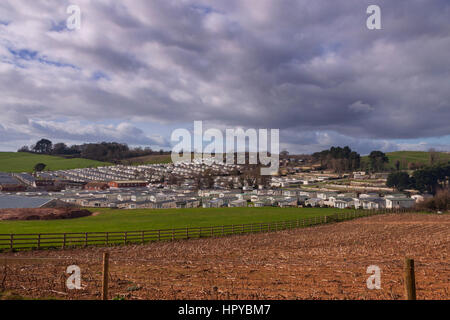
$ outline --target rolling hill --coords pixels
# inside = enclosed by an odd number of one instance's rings
[[[149,164],[172,163],[171,155],[163,154],[165,155],[151,155],[139,157],[130,158],[121,160],[121,163],[127,165],[140,165]]]
[[[47,165],[46,170],[51,171],[60,170],[64,170],[80,168],[97,167],[111,165],[110,163],[78,158],[73,158],[69,159],[55,156],[43,155],[29,153],[13,152],[0,152],[0,172],[32,172],[34,167],[38,163],[43,163]]]

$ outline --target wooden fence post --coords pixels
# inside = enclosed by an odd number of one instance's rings
[[[38,238],[37,245],[38,249],[40,249],[41,238],[41,234],[38,234]]]
[[[416,300],[416,292],[415,279],[414,264],[414,260],[412,259],[406,258],[405,261],[405,298],[408,300]]]
[[[143,231],[141,232],[141,236],[142,244],[146,243],[145,242],[145,232]]]
[[[103,272],[102,291],[102,300],[108,300],[108,292],[109,272],[109,252],[105,252],[103,255]]]
[[[10,234],[10,248],[12,251],[14,247],[13,242],[14,244],[14,234]]]
[[[88,233],[85,233],[85,245],[87,248],[88,244]]]

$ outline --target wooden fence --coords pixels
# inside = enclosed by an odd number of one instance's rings
[[[201,227],[193,227],[140,231],[102,232],[70,233],[50,233],[28,234],[0,234],[0,250],[48,249],[66,248],[96,246],[107,246],[131,244],[141,244],[156,241],[171,241],[185,239],[212,237],[221,237],[230,235],[241,234],[268,232],[298,228],[302,228],[316,225],[337,222],[380,214],[391,213],[411,212],[413,210],[407,209],[384,209],[380,210],[369,210],[337,213],[332,215],[324,216],[319,216],[296,220],[258,223]]]

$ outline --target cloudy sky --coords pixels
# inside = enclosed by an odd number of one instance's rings
[[[293,152],[313,152],[335,145],[348,145],[362,153],[372,150],[426,150],[432,147],[450,152],[450,2],[446,0],[223,0],[129,0],[125,1],[105,0],[1,0],[0,5],[0,150],[12,150],[43,137],[68,143],[111,141],[169,149],[171,132],[177,128],[192,128],[194,120],[203,120],[206,126],[218,128],[280,128],[280,147]],[[382,30],[370,30],[366,27],[367,7],[372,4],[381,6]],[[67,29],[67,6],[77,4],[81,10],[81,30]]]

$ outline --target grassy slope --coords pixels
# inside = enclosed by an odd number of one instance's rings
[[[398,151],[394,152],[386,153],[389,159],[388,167],[394,168],[396,160],[402,161],[402,159],[409,163],[413,162],[418,163],[422,163],[426,165],[430,164],[430,152],[414,151]],[[445,162],[450,161],[450,154],[443,153],[439,153],[440,161]],[[368,156],[362,157],[362,161],[368,161]]]
[[[0,171],[5,172],[31,172],[37,163],[43,163],[47,165],[46,170],[52,171],[69,169],[93,167],[111,165],[108,163],[85,159],[76,158],[72,159],[67,159],[60,157],[27,153],[0,152]]]
[[[402,159],[404,159],[408,162],[419,162],[428,165],[430,164],[430,153],[428,152],[412,151],[397,151],[399,152],[395,152],[389,153],[387,154],[391,163],[394,164],[396,160],[402,161]],[[439,160],[445,162],[450,160],[450,154],[443,153],[439,153]]]
[[[46,233],[124,231],[133,231],[190,227],[225,225],[292,220],[327,215],[344,211],[331,208],[271,208],[225,208],[205,209],[201,208],[189,209],[176,209],[154,210],[149,209],[127,210],[95,209],[91,211],[104,212],[101,215],[68,220],[34,221],[0,221],[0,234],[18,233]]]

